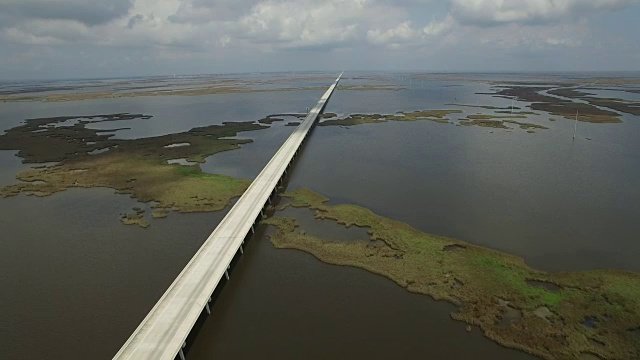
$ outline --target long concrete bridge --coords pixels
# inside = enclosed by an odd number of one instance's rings
[[[242,254],[244,241],[252,235],[256,224],[264,214],[264,210],[269,204],[301,146],[312,130],[342,76],[342,73],[323,95],[315,107],[309,112],[304,120],[294,131],[228,213],[177,277],[115,356],[113,360],[158,360],[185,359],[186,340],[203,312],[210,313],[209,303],[216,288],[224,276],[228,281],[231,262],[238,253]]]

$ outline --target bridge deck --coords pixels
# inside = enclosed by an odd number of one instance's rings
[[[324,94],[304,120],[293,132],[283,145],[256,178],[170,286],[113,359],[123,360],[134,359],[172,360],[178,355],[190,332],[209,300],[213,292],[260,214],[313,125],[324,108],[340,79],[341,74]]]

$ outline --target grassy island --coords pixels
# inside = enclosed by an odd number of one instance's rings
[[[126,225],[137,225],[143,228],[147,228],[151,225],[145,220],[144,215],[145,210],[138,208],[134,208],[134,213],[124,214],[121,217],[121,222]]]
[[[273,244],[279,248],[298,249],[312,254],[321,261],[332,264],[358,267],[386,277],[412,292],[429,295],[435,299],[448,301],[458,306],[460,311],[452,314],[453,318],[480,327],[486,336],[505,346],[522,350],[547,359],[576,359],[583,356],[605,359],[640,359],[640,274],[611,270],[565,273],[549,273],[529,268],[521,258],[449,238],[423,233],[403,223],[382,217],[362,207],[351,205],[325,205],[328,199],[309,190],[301,189],[285,194],[290,206],[313,209],[318,219],[331,219],[347,227],[356,226],[367,228],[371,238],[350,242],[316,238],[303,231],[294,219],[275,216],[265,221],[277,228],[270,236]]]
[[[526,116],[518,115],[509,116],[491,115],[470,115],[465,118],[461,119],[459,124],[463,126],[476,126],[493,128],[504,129],[511,129],[507,124],[511,124],[518,125],[522,129],[527,130],[530,132],[534,129],[548,129],[547,127],[540,125],[531,123],[521,122],[511,119],[519,119],[526,118]]]
[[[351,126],[370,123],[378,123],[392,121],[417,121],[422,120],[433,121],[441,123],[450,123],[446,116],[462,113],[462,110],[420,110],[422,111],[406,112],[401,112],[393,115],[371,114],[352,114],[343,119],[339,119],[325,120],[318,125],[323,126]]]
[[[393,121],[432,121],[444,124],[454,124],[448,117],[453,114],[460,114],[464,112],[460,110],[422,110],[411,112],[401,112],[393,115],[373,114],[353,114],[343,118],[332,119],[321,122],[319,126],[340,126],[345,127],[363,124],[372,124]],[[503,115],[487,114],[470,114],[460,120],[459,125],[466,126],[476,126],[503,129],[510,129],[507,123],[518,125],[522,129],[528,130],[533,129],[549,129],[546,127],[531,123],[519,122],[512,119],[527,119],[526,113]]]
[[[459,122],[459,124],[463,126],[476,126],[493,128],[504,129],[509,129],[509,127],[505,125],[503,121],[498,120],[484,119],[474,119],[464,120]]]
[[[586,101],[595,106],[610,108],[620,112],[638,116],[640,115],[640,102],[634,101],[630,101],[614,98],[603,98],[592,96],[588,93],[583,91],[579,91],[575,89],[555,89],[548,92],[551,94],[574,99],[578,99]]]
[[[509,123],[517,125],[522,129],[528,130],[535,129],[548,129],[547,127],[540,125],[530,123],[520,122],[512,120],[502,120],[506,123]]]
[[[495,112],[500,113],[498,112],[505,111],[520,110],[520,107],[515,107],[508,106],[502,107],[483,105],[457,104],[459,103],[452,103],[448,104],[445,104],[450,106],[465,107],[476,108],[490,110],[496,110]]]
[[[216,153],[239,148],[240,144],[252,142],[244,139],[228,139],[239,132],[264,129],[263,125],[252,123],[228,123],[197,128],[184,132],[147,138],[128,140],[111,139],[114,130],[97,130],[86,128],[87,124],[107,121],[149,118],[139,114],[114,114],[89,116],[29,119],[22,125],[9,130],[0,137],[0,150],[18,150],[25,163],[55,163],[54,165],[42,166],[20,172],[16,178],[22,182],[0,188],[0,198],[22,194],[46,196],[71,188],[109,187],[120,193],[129,194],[141,202],[155,202],[152,217],[159,218],[166,217],[169,211],[190,212],[214,211],[223,209],[233,198],[241,195],[250,182],[246,180],[202,172],[198,163],[204,162],[207,157]],[[122,217],[124,223],[148,226],[140,211]],[[196,165],[169,164],[170,160],[183,159]]]
[[[553,89],[553,86],[529,86],[510,85],[504,86],[493,95],[497,97],[514,98],[532,103],[529,107],[535,111],[544,111],[554,116],[560,116],[571,120],[575,119],[577,111],[579,114],[579,121],[595,123],[618,123],[622,122],[618,113],[610,110],[601,109],[595,105],[615,108],[615,104],[620,105],[620,103],[615,103],[609,99],[584,98],[591,103],[581,103],[542,94],[541,92]],[[561,91],[557,90],[553,90],[548,93],[559,95],[575,94],[573,92],[566,90]],[[624,109],[628,110],[634,108],[625,105]]]

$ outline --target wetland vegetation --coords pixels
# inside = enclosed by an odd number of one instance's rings
[[[605,99],[592,100],[588,103],[582,103],[541,94],[544,90],[552,93],[554,87],[550,86],[526,86],[506,85],[492,94],[497,97],[514,98],[523,101],[531,102],[530,108],[535,111],[543,111],[555,116],[560,116],[569,119],[575,119],[577,112],[579,121],[595,123],[618,123],[622,122],[620,116],[617,112],[600,108],[613,104]],[[566,89],[561,92],[566,94]],[[619,108],[621,104],[616,103]]]
[[[0,197],[7,197],[22,194],[37,196],[47,196],[72,188],[84,188],[105,187],[114,189],[119,193],[128,194],[142,203],[152,203],[151,218],[166,218],[171,211],[188,212],[217,211],[228,205],[233,198],[241,195],[248,185],[249,181],[221,175],[204,173],[199,166],[207,157],[219,152],[236,149],[252,140],[232,138],[240,132],[264,129],[275,122],[283,122],[285,117],[303,118],[305,114],[273,114],[254,122],[227,123],[196,128],[184,132],[153,137],[127,140],[113,139],[115,132],[127,128],[101,129],[91,129],[92,125],[105,122],[144,119],[149,120],[151,115],[120,113],[84,116],[67,116],[24,120],[24,124],[8,130],[0,138],[0,150],[17,150],[24,163],[38,165],[17,174],[18,183],[0,188]],[[390,121],[412,121],[425,120],[443,123],[450,123],[448,116],[462,113],[462,110],[424,110],[390,115],[368,114],[354,114],[341,119],[334,113],[323,113],[321,126],[340,125],[352,125]],[[131,213],[122,215],[121,222],[148,228],[145,211],[135,210]],[[296,126],[299,122],[289,121],[285,126]],[[481,117],[486,120],[484,115],[468,115],[473,119]]]
[[[197,128],[184,132],[148,138],[125,140],[113,139],[115,132],[123,129],[92,129],[91,125],[104,122],[143,119],[149,120],[151,115],[120,113],[84,116],[70,116],[30,119],[0,136],[0,150],[17,150],[24,163],[45,164],[20,172],[16,178],[22,182],[0,188],[0,196],[5,197],[21,194],[46,196],[71,188],[109,187],[145,203],[152,202],[151,218],[165,218],[171,211],[190,212],[222,210],[233,199],[241,194],[250,182],[221,175],[203,173],[198,164],[204,162],[207,157],[219,152],[235,149],[251,140],[230,138],[241,132],[264,129],[275,122],[283,122],[286,117],[304,118],[306,114],[272,114],[254,122],[226,123]],[[391,115],[373,114],[353,114],[342,118],[334,113],[322,113],[320,126],[348,126],[396,121],[432,121],[444,124],[454,124],[451,116],[463,114],[461,109],[400,112]],[[459,120],[458,125],[510,129],[509,123],[531,132],[535,129],[546,129],[545,126],[514,120],[527,119],[528,112],[506,113],[505,107],[451,104],[462,107],[476,107],[495,110],[496,114],[469,114]],[[125,223],[148,227],[144,212],[135,211],[120,218]],[[285,126],[296,126],[300,122],[288,121]]]
[[[33,101],[50,102],[59,102],[89,100],[99,99],[122,98],[148,96],[195,96],[229,94],[274,92],[301,91],[316,91],[327,90],[323,86],[315,86],[262,88],[239,82],[225,81],[199,87],[191,88],[161,89],[142,89],[127,91],[114,91],[108,90],[98,91],[43,94],[31,94],[27,95],[19,94],[0,94],[0,102],[29,102]],[[344,91],[370,91],[393,90],[399,90],[402,88],[394,85],[360,85],[358,86],[341,86],[340,89]]]
[[[511,106],[504,107],[500,107],[484,105],[477,105],[461,104],[451,103],[446,105],[450,106],[465,107],[482,109],[491,110],[496,110],[497,113],[502,111],[513,110],[518,110],[521,108],[517,107],[509,107]]]
[[[318,125],[323,126],[350,126],[371,123],[379,123],[391,121],[412,121],[425,120],[443,123],[450,123],[446,116],[462,113],[462,110],[421,110],[423,111],[405,112],[400,112],[392,115],[372,114],[353,114],[341,119],[325,120]]]
[[[197,128],[184,132],[147,138],[127,140],[113,139],[115,132],[127,128],[101,129],[91,129],[92,124],[114,121],[126,121],[152,118],[143,114],[118,113],[86,116],[70,116],[30,119],[0,136],[0,150],[17,150],[24,163],[33,164],[43,164],[21,172],[17,176],[19,183],[0,188],[0,197],[7,197],[22,194],[38,196],[46,196],[71,188],[107,187],[131,196],[144,203],[152,202],[151,218],[165,218],[171,211],[188,212],[214,211],[223,209],[235,197],[240,196],[249,184],[247,180],[220,175],[203,173],[199,166],[207,157],[219,152],[236,149],[252,140],[230,138],[242,131],[260,130],[275,122],[283,122],[285,117],[303,118],[305,114],[273,114],[254,122],[226,123]],[[353,114],[341,119],[334,113],[321,114],[324,120],[319,126],[345,126],[392,121],[415,121],[424,120],[447,124],[453,123],[447,118],[454,114],[461,114],[462,110],[422,110],[391,115],[369,114]],[[468,115],[459,124],[509,129],[506,123],[518,124],[522,129],[545,129],[543,126],[511,120],[527,117],[523,115]],[[122,223],[149,227],[143,210],[121,216]],[[284,126],[297,126],[300,122],[290,121]]]
[[[153,202],[153,218],[164,218],[169,211],[196,212],[221,210],[230,203],[231,199],[242,194],[249,184],[248,180],[203,173],[198,163],[203,163],[207,157],[219,152],[236,149],[242,144],[252,142],[245,139],[229,139],[240,132],[264,129],[262,125],[250,122],[230,123],[200,127],[184,132],[147,138],[128,140],[112,139],[114,130],[98,130],[87,128],[88,124],[107,121],[149,118],[140,114],[114,114],[106,115],[28,119],[24,124],[9,130],[0,137],[0,150],[17,150],[24,163],[55,163],[47,166],[40,166],[20,172],[16,178],[22,182],[0,188],[0,197],[6,197],[21,194],[46,196],[71,188],[83,188],[104,187],[115,189],[118,193],[128,194],[142,203]],[[140,210],[122,217],[123,223],[148,226]],[[168,164],[172,159],[185,159],[195,165]],[[176,144],[189,144],[186,146],[171,146]],[[102,149],[109,149],[103,152],[94,152]]]
[[[621,112],[638,116],[640,113],[640,102],[634,101],[628,101],[621,99],[596,97],[591,95],[587,92],[581,91],[577,89],[556,89],[548,91],[551,94],[569,98],[583,100],[594,106],[609,108]]]
[[[423,110],[411,112],[402,112],[391,115],[373,114],[353,114],[343,118],[327,120],[323,121],[319,126],[338,126],[345,127],[363,124],[370,124],[381,123],[391,121],[422,121],[420,120],[432,121],[444,124],[454,124],[454,122],[447,117],[454,114],[463,114],[462,110]],[[509,129],[508,123],[517,125],[522,129],[528,130],[535,129],[548,129],[547,127],[531,123],[521,122],[512,119],[526,119],[527,116],[520,114],[500,115],[490,114],[470,114],[463,118],[459,119],[459,125],[466,126],[475,126],[505,129]]]
[[[358,267],[386,277],[410,291],[453,303],[459,307],[459,311],[451,314],[453,318],[480,327],[486,336],[505,346],[520,349],[546,359],[573,359],[589,355],[604,359],[637,359],[640,355],[640,336],[637,330],[640,325],[640,274],[613,270],[580,272],[548,273],[528,267],[521,258],[457,240],[424,233],[403,223],[380,216],[365,208],[353,205],[326,205],[328,199],[307,189],[299,189],[283,195],[289,202],[280,209],[289,206],[312,209],[318,219],[332,220],[347,227],[356,226],[368,229],[370,237],[361,241],[338,241],[311,236],[292,218],[279,217],[277,213],[265,222],[276,227],[270,238],[275,247],[302,250],[329,264]]]

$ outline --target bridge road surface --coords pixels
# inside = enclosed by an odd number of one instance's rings
[[[200,248],[115,356],[113,360],[171,360],[177,357],[184,359],[183,347],[194,325],[205,308],[209,312],[209,302],[214,291],[223,276],[228,276],[227,270],[236,253],[242,251],[241,247],[263,209],[267,205],[301,145],[310,132],[341,78],[340,74],[299,126],[293,132]]]

